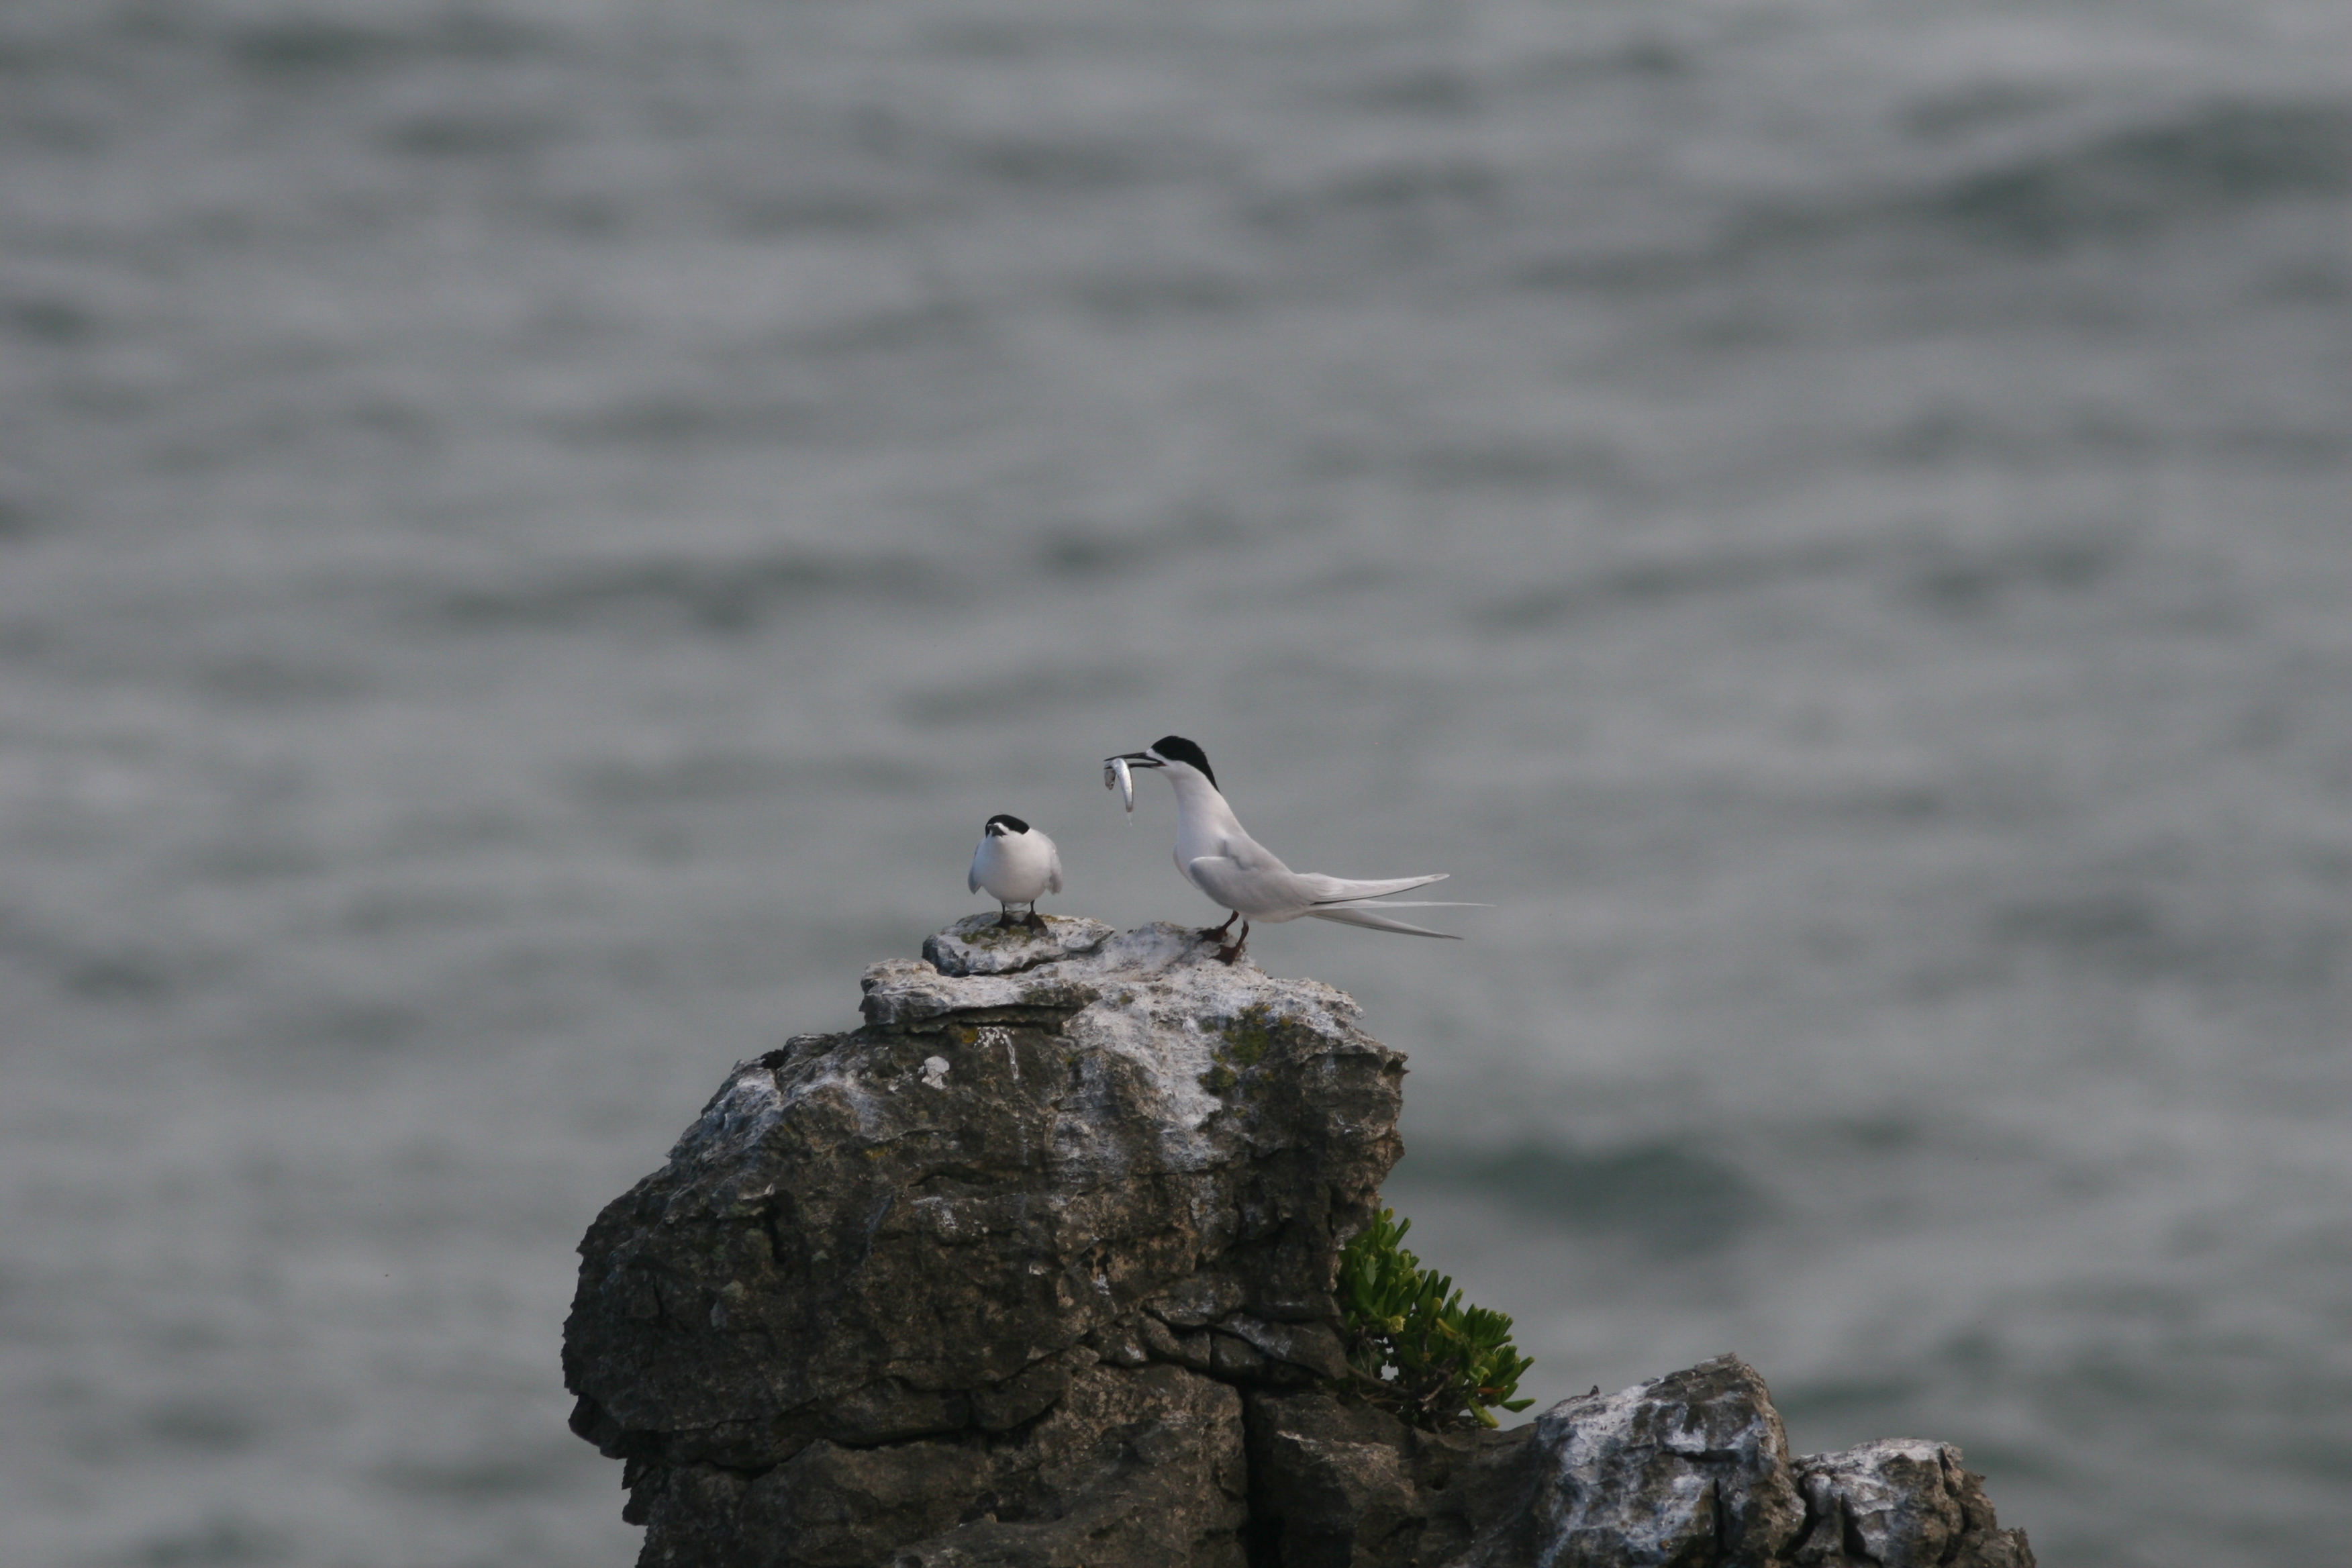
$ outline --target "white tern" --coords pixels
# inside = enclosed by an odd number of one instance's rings
[[[968,875],[968,889],[976,893],[984,889],[1000,902],[999,926],[1024,925],[1044,931],[1046,924],[1035,910],[1035,900],[1045,892],[1061,893],[1064,879],[1057,847],[1050,837],[1015,816],[1000,813],[988,819]],[[1028,904],[1029,911],[1018,921],[1009,912],[1013,904]]]
[[[1354,880],[1295,871],[1250,837],[1219,790],[1203,750],[1187,739],[1171,734],[1142,751],[1106,760],[1106,766],[1123,762],[1132,769],[1153,769],[1170,781],[1175,792],[1179,817],[1173,859],[1186,880],[1232,913],[1224,923],[1202,933],[1220,940],[1219,959],[1232,964],[1242,953],[1253,921],[1277,923],[1306,917],[1384,931],[1451,940],[1459,937],[1411,925],[1377,911],[1368,901],[1445,879],[1443,873],[1380,880]],[[1472,907],[1445,901],[1409,901],[1384,907]],[[1239,939],[1223,942],[1236,919],[1243,922]]]

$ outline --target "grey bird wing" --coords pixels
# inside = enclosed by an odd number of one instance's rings
[[[1365,928],[1446,940],[1464,940],[1457,935],[1429,930],[1392,919],[1373,910],[1351,905],[1316,907],[1304,912],[1307,916]],[[1408,904],[1401,907],[1439,907]]]
[[[1229,856],[1201,857],[1186,863],[1186,874],[1201,890],[1223,906],[1255,919],[1278,915],[1289,918],[1313,901],[1297,876],[1268,855],[1271,866],[1248,866]]]
[[[1062,867],[1058,853],[1058,847],[1049,839],[1047,843],[1049,860],[1047,885],[1048,891],[1057,895],[1063,891],[1064,883]]]
[[[981,889],[981,860],[986,847],[986,842],[984,838],[982,845],[976,851],[968,878],[968,891],[976,894]]]
[[[1301,873],[1296,877],[1309,893],[1312,903],[1322,904],[1380,897],[1445,879],[1449,874],[1435,874],[1380,880],[1350,880],[1313,873]]]

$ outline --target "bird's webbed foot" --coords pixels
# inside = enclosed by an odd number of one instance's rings
[[[1216,940],[1221,942],[1239,917],[1237,912],[1229,913],[1227,921],[1217,927],[1210,928],[1201,928],[1197,934],[1203,940]]]
[[[993,923],[997,928],[1007,929],[1017,929],[1024,923],[1012,915],[1008,906],[1001,907],[999,919]]]
[[[1221,945],[1217,954],[1219,961],[1229,966],[1236,963],[1244,951],[1250,928],[1247,922],[1244,922],[1241,936],[1230,945]]]
[[[1040,934],[1048,934],[1049,928],[1045,919],[1039,915],[1033,906],[1020,923],[1031,931]]]

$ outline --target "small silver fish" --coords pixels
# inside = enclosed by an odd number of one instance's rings
[[[1105,760],[1103,780],[1106,789],[1116,788],[1119,791],[1126,812],[1131,816],[1133,809],[1133,788],[1131,773],[1129,764],[1122,755]]]

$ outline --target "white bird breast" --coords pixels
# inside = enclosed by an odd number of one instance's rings
[[[1107,759],[1104,767],[1103,780],[1106,789],[1118,788],[1126,812],[1131,816],[1133,809],[1133,789],[1131,771],[1126,758],[1121,756]]]

